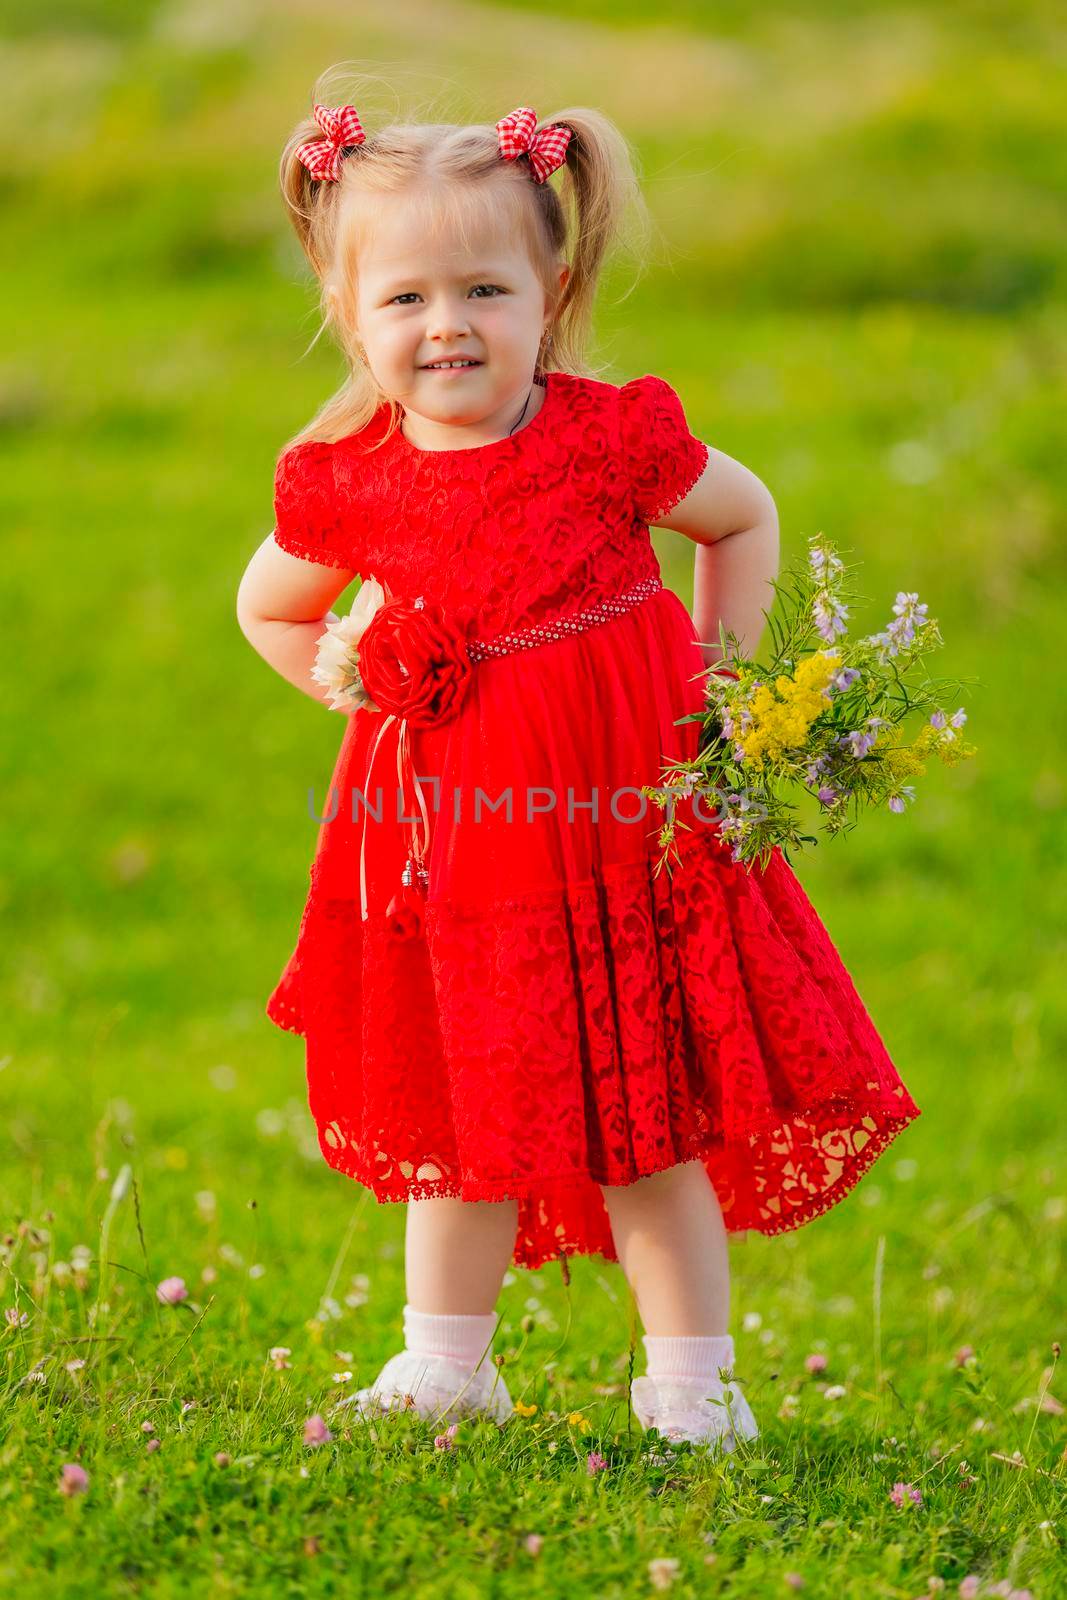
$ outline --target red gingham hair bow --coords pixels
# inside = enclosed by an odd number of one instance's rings
[[[317,103],[313,108],[314,119],[326,137],[300,145],[294,153],[313,177],[320,180],[337,181],[341,174],[342,151],[344,147],[364,143],[365,134],[355,108],[349,105],[332,109]]]
[[[525,153],[529,155],[531,172],[537,183],[543,183],[551,173],[564,164],[572,130],[564,124],[552,124],[538,132],[534,132],[537,120],[535,111],[528,107],[520,107],[495,124],[500,154],[504,159],[513,160]]]

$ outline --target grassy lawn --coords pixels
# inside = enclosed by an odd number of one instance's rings
[[[0,1586],[37,1595],[648,1595],[914,1597],[957,1590],[968,1575],[1049,1598],[1067,1592],[1063,1339],[1067,1188],[1063,1118],[1065,896],[1062,630],[1067,492],[1063,21],[1056,6],[670,5],[578,5],[182,3],[76,0],[33,9],[2,0],[6,352],[0,365],[0,488],[7,660],[0,1061]],[[750,465],[776,494],[787,560],[821,529],[862,569],[862,629],[882,626],[897,588],[920,591],[948,641],[934,669],[974,682],[966,703],[978,758],[951,772],[934,763],[912,813],[884,813],[796,865],[923,1114],[841,1207],[794,1235],[736,1242],[733,1332],[762,1439],[725,1463],[655,1448],[627,1414],[630,1308],[620,1267],[592,1257],[506,1280],[497,1345],[520,1413],[504,1429],[468,1422],[440,1449],[432,1425],[401,1418],[305,1446],[303,1425],[398,1348],[404,1215],[323,1166],[305,1105],[302,1042],[267,1023],[262,1008],[294,941],[315,834],[305,797],[330,777],[339,723],[269,672],[237,630],[233,596],[248,557],[270,529],[274,453],[340,380],[339,358],[312,339],[315,301],[275,193],[277,155],[321,68],[357,56],[384,80],[368,127],[400,105],[491,121],[517,106],[600,105],[636,144],[661,241],[638,282],[624,261],[608,275],[594,354],[613,382],[653,370],[677,385],[695,432]],[[654,535],[667,582],[692,601],[692,545],[665,530]],[[86,1469],[88,1493],[59,1492],[65,1462]],[[189,1298],[161,1305],[154,1287],[176,1274]],[[922,1503],[894,1504],[895,1483],[914,1484]]]

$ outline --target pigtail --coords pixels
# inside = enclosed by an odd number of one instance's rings
[[[590,336],[597,284],[611,248],[622,244],[639,260],[643,259],[651,224],[640,186],[637,157],[616,124],[594,108],[576,107],[560,111],[540,121],[539,128],[562,122],[572,130],[566,154],[564,180],[558,200],[564,216],[565,237],[556,245],[568,256],[571,272],[556,308],[550,357],[545,366],[576,372],[587,370],[585,352]]]
[[[351,297],[345,290],[338,234],[342,192],[352,184],[354,167],[367,159],[369,142],[343,147],[340,182],[314,177],[296,153],[301,146],[322,137],[321,129],[310,112],[295,125],[282,151],[279,166],[279,185],[287,217],[319,287],[319,326],[308,348],[312,348],[325,333],[330,333],[345,356],[349,371],[345,380],[301,429],[285,443],[284,450],[310,439],[329,441],[360,430],[373,418],[384,398],[359,353],[359,342],[353,327]],[[329,69],[315,82],[311,104],[346,103],[368,104],[374,79],[364,74],[351,75],[342,64]],[[390,401],[394,426],[399,418],[399,408]]]

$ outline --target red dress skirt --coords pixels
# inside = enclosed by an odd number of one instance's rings
[[[383,732],[381,711],[349,716],[329,790],[295,948],[266,1006],[271,1021],[304,1036],[310,1105],[325,1160],[387,1202],[434,1195],[519,1203],[513,1263],[533,1268],[570,1253],[617,1259],[600,1185],[622,1185],[690,1159],[703,1161],[730,1232],[796,1229],[840,1201],[893,1138],[918,1114],[824,926],[779,850],[765,869],[734,863],[706,806],[679,801],[676,864],[657,873],[663,815],[639,790],[660,780],[665,762],[695,756],[699,725],[677,721],[702,705],[702,662],[695,625],[678,596],[661,586],[647,525],[686,494],[709,459],[669,385],[651,375],[620,386],[553,372],[535,420],[506,440],[464,451],[420,452],[395,431],[369,453],[367,436],[298,445],[280,460],[276,484],[277,542],[292,553],[380,578],[391,595],[425,596],[482,639],[580,616],[643,582],[652,592],[605,622],[477,664],[458,714],[443,727],[408,728],[412,765],[432,815],[423,926],[403,935],[387,913],[411,844],[414,791],[397,780],[397,723]]]

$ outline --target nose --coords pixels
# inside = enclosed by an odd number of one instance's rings
[[[426,329],[427,337],[432,340],[446,342],[466,336],[470,330],[470,325],[463,305],[447,297],[433,302],[429,311]]]

